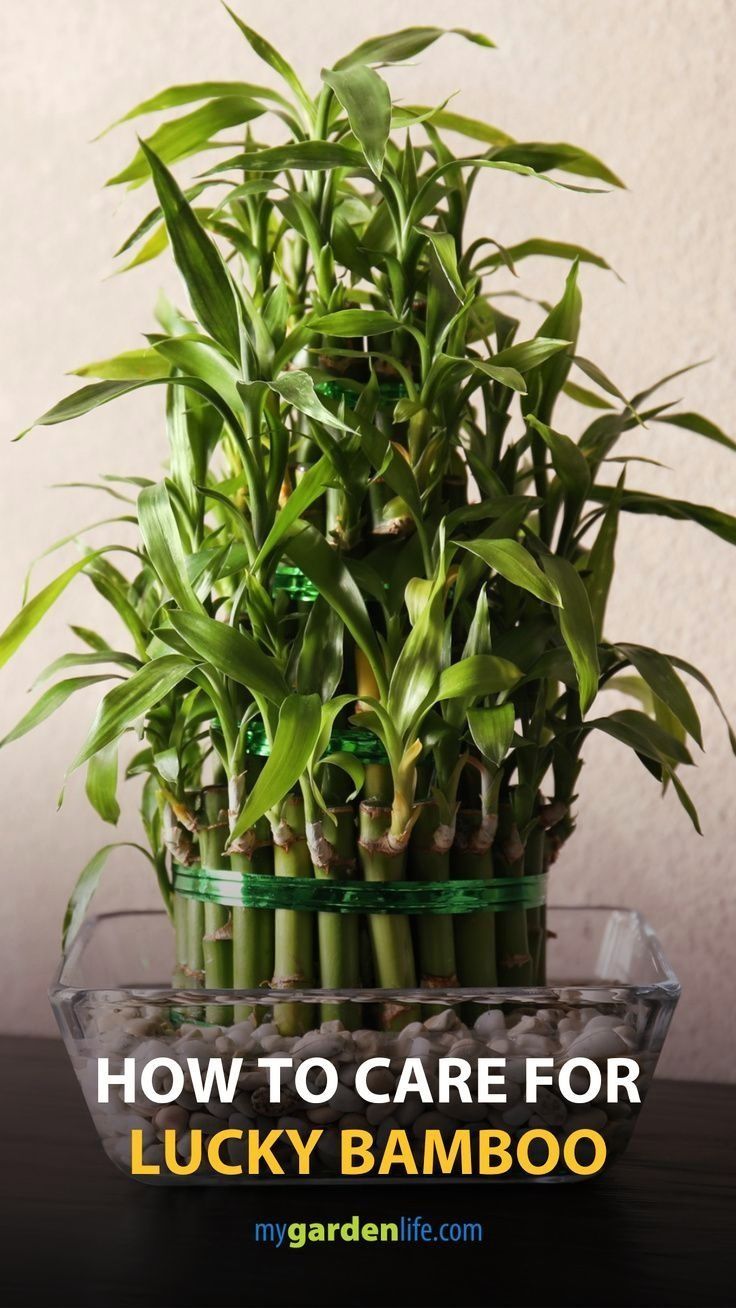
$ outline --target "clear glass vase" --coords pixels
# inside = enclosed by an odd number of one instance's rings
[[[638,1090],[643,1103],[681,989],[650,926],[636,912],[622,908],[579,907],[549,909],[548,983],[545,987],[408,991],[218,991],[173,989],[166,980],[174,965],[172,927],[164,912],[122,912],[88,918],[64,958],[49,992],[54,1012],[105,1152],[127,1174],[153,1184],[251,1184],[378,1181],[377,1168],[392,1131],[404,1134],[420,1175],[399,1164],[389,1172],[390,1180],[526,1181],[578,1179],[565,1162],[565,1142],[578,1131],[596,1131],[605,1143],[605,1167],[623,1152],[632,1133],[641,1104],[606,1100],[606,1061],[619,1056],[636,1060]],[[98,1060],[104,1058],[112,1075],[121,1075],[125,1059],[135,1059],[136,1074],[150,1059],[167,1058],[182,1066],[184,1083],[170,1104],[153,1104],[137,1087],[135,1101],[127,1104],[122,1088],[112,1087],[108,1103],[98,1103]],[[440,1059],[463,1058],[470,1066],[472,1091],[480,1058],[505,1058],[500,1104],[465,1102],[459,1090],[446,1102],[435,1101]],[[584,1057],[601,1069],[603,1084],[588,1103],[570,1103],[559,1090],[566,1063]],[[322,1105],[306,1102],[295,1081],[299,1063],[321,1057],[335,1068],[337,1089]],[[234,1059],[241,1059],[233,1099],[214,1090],[207,1103],[197,1102],[191,1059],[205,1078],[212,1058],[228,1073]],[[474,1149],[489,1133],[507,1133],[511,1162],[507,1169],[479,1177]],[[346,1131],[364,1132],[376,1163],[371,1170],[344,1176],[341,1142]],[[448,1145],[457,1131],[464,1137],[450,1172],[421,1173],[428,1132]],[[396,1082],[407,1058],[420,1059],[432,1099],[427,1103],[415,1092],[394,1103]],[[522,1089],[527,1058],[552,1057],[552,1085],[539,1089],[536,1103],[528,1103]],[[365,1079],[370,1092],[388,1094],[388,1103],[368,1103],[355,1089],[361,1066],[375,1056],[388,1062]],[[276,1102],[270,1099],[266,1073],[258,1058],[290,1058]],[[270,1152],[280,1171],[250,1152],[250,1140],[280,1131]],[[407,1007],[410,1021],[399,1029],[381,1031],[381,1015],[399,1005]],[[321,1130],[302,1176],[293,1138],[306,1139],[313,1130]],[[151,1082],[163,1097],[175,1090],[173,1074],[164,1067]],[[522,1167],[515,1149],[528,1132],[537,1133]],[[307,1083],[316,1098],[327,1079],[318,1069]],[[209,1156],[208,1142],[224,1130],[214,1157],[225,1165],[220,1171]],[[474,1159],[469,1174],[462,1171],[465,1143]],[[582,1093],[588,1076],[573,1072],[571,1082]]]

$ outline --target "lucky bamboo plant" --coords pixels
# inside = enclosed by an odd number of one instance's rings
[[[125,777],[140,781],[145,846],[175,928],[179,987],[249,991],[265,984],[286,993],[277,1018],[286,1032],[305,1020],[287,992],[315,986],[327,990],[322,1016],[358,1022],[359,1009],[340,1002],[339,991],[367,985],[395,991],[532,984],[543,980],[546,932],[543,905],[461,913],[426,913],[310,911],[302,882],[335,881],[337,895],[369,882],[379,909],[382,883],[453,884],[542,877],[572,833],[582,750],[592,730],[613,735],[699,821],[680,776],[702,731],[683,673],[715,694],[702,672],[671,654],[603,637],[620,515],[632,512],[695,521],[733,544],[736,520],[715,509],[632,489],[619,441],[638,425],[670,424],[736,449],[714,423],[653,396],[671,377],[628,397],[577,349],[581,312],[579,264],[608,265],[589,250],[536,237],[505,249],[497,234],[468,243],[463,229],[476,180],[485,169],[580,191],[621,185],[605,164],[575,145],[525,142],[444,107],[396,105],[380,68],[412,58],[444,34],[435,27],[412,28],[367,41],[324,72],[314,96],[279,53],[232,13],[247,43],[278,77],[278,90],[242,81],[171,87],[131,110],[122,121],[172,110],[110,184],[154,187],[155,203],[120,250],[134,267],[170,249],[188,294],[186,309],[161,301],[145,346],[78,370],[92,380],[36,421],[56,425],[148,385],[162,387],[169,461],[164,479],[111,478],[102,485],[127,507],[111,524],[136,523],[138,543],[87,548],[77,532],[78,558],[25,604],[0,639],[0,660],[8,660],[75,576],[85,576],[109,605],[117,635],[72,627],[81,647],[56,659],[42,676],[84,669],[54,682],[2,743],[24,735],[84,686],[112,681],[72,767],[86,766],[89,803],[106,822],[118,821],[118,749]],[[558,303],[539,305],[536,335],[523,341],[509,306],[509,277],[532,255],[568,264]],[[195,891],[255,874],[292,881],[276,909]],[[85,867],[70,900],[64,933],[77,929],[112,845],[104,846]],[[606,713],[597,697],[607,687],[631,695],[633,707]],[[386,1026],[407,1022],[412,1006],[386,1002],[377,1016]],[[275,119],[282,143],[266,147],[257,138],[262,119]],[[195,180],[182,190],[169,168],[188,158]],[[484,36],[455,32],[478,47],[492,46]],[[235,995],[233,1017],[252,1011]]]

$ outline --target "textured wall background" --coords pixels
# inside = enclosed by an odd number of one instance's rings
[[[512,177],[487,177],[478,193],[475,225],[506,243],[538,234],[578,241],[604,253],[626,281],[584,268],[585,348],[629,393],[688,361],[715,356],[709,367],[679,381],[671,391],[733,431],[734,157],[736,28],[731,0],[457,0],[451,21],[490,33],[500,48],[488,53],[449,37],[391,81],[409,99],[436,103],[458,88],[457,109],[501,125],[519,138],[577,141],[606,159],[627,180],[630,192],[584,197]],[[123,132],[93,147],[86,142],[113,117],[161,86],[206,77],[261,79],[261,67],[214,0],[4,0],[0,8],[0,116],[4,125],[1,290],[2,313],[0,618],[3,624],[17,608],[26,561],[76,525],[117,510],[95,492],[49,490],[51,482],[87,479],[101,472],[156,473],[163,450],[157,400],[145,394],[66,427],[37,431],[19,446],[7,439],[65,392],[64,370],[137,344],[158,285],[177,286],[162,264],[110,282],[111,252],[146,210],[146,198],[102,191],[102,183],[132,151],[133,132]],[[626,752],[604,737],[592,743],[582,781],[579,832],[555,872],[555,900],[635,904],[654,922],[684,983],[684,995],[665,1056],[665,1071],[674,1076],[733,1077],[733,1004],[724,1000],[723,973],[733,966],[736,921],[734,871],[736,767],[711,701],[699,693],[708,746],[690,785],[707,834],[699,840],[674,800],[660,803],[655,784]],[[79,778],[71,779],[61,812],[54,811],[65,768],[83,734],[94,703],[77,701],[38,732],[0,754],[3,882],[0,948],[3,983],[0,1022],[8,1031],[51,1031],[45,988],[55,960],[63,906],[77,870],[109,835],[89,818]],[[608,635],[654,644],[697,662],[713,678],[736,716],[733,564],[726,545],[687,524],[629,517],[624,526]],[[314,0],[284,0],[271,4],[241,1],[241,9],[309,78],[367,35],[408,24],[448,22],[448,6],[439,0],[346,2],[329,10]],[[628,482],[736,510],[732,455],[689,434],[655,428],[628,439],[626,453],[649,453],[673,470],[632,469]],[[3,674],[0,728],[8,729],[28,704],[25,692],[42,665],[73,643],[66,622],[97,623],[102,605],[82,579]],[[156,896],[143,869],[120,854],[110,868],[100,905],[144,904]],[[522,291],[556,297],[566,268],[533,260],[523,266]],[[59,559],[39,565],[37,584],[50,576]],[[121,836],[135,836],[134,817],[121,821]]]

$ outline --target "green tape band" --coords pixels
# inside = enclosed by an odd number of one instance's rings
[[[539,907],[546,902],[547,874],[487,880],[462,880],[435,882],[357,882],[285,877],[225,870],[176,867],[173,890],[187,898],[215,903],[223,906],[297,910],[316,912],[399,914],[463,914],[480,911],[504,912],[510,909]]]

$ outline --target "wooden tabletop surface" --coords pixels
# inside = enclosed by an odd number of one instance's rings
[[[736,1130],[736,1086],[655,1081],[627,1154],[604,1176],[572,1185],[410,1184],[155,1188],[128,1181],[105,1157],[60,1041],[1,1037],[3,1109],[0,1113],[2,1177],[0,1295],[9,1308],[139,1308],[231,1308],[375,1308],[489,1305],[495,1308],[650,1308],[732,1308],[736,1303]],[[400,1217],[482,1222],[485,1233],[480,1244],[331,1244],[279,1249],[254,1242],[254,1221],[343,1221],[357,1213],[362,1221],[397,1221]]]

